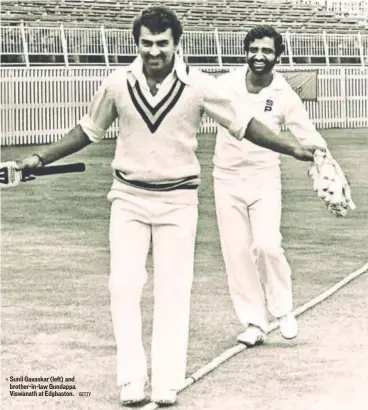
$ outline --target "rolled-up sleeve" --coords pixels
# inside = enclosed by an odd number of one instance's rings
[[[203,107],[206,114],[229,131],[231,135],[240,140],[244,138],[245,132],[249,123],[254,116],[254,112],[250,104],[240,99],[224,82],[209,75],[203,75],[203,81],[202,85],[204,90]]]
[[[326,142],[319,132],[316,129],[312,121],[309,117],[308,113],[300,97],[292,90],[288,99],[284,115],[284,122],[288,129],[292,132],[302,145],[316,145],[325,147],[327,146]]]
[[[82,117],[79,123],[83,130],[92,142],[100,142],[104,137],[107,130],[117,117],[117,112],[114,100],[112,94],[112,85],[111,76],[105,79],[93,97],[89,105],[87,114]]]

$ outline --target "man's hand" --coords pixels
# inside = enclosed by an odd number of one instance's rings
[[[73,129],[69,131],[66,135],[54,143],[49,145],[36,154],[36,153],[18,162],[17,165],[19,170],[30,168],[36,168],[46,166],[58,160],[74,153],[89,145],[91,141],[78,123]]]
[[[297,146],[299,147],[295,147],[293,155],[294,158],[301,161],[312,161],[313,163],[314,158],[314,154],[317,149],[321,150],[322,151],[326,151],[326,149],[322,147],[312,146]]]
[[[20,170],[28,168],[33,168],[42,167],[43,165],[41,157],[36,154],[32,154],[34,155],[27,157],[24,159],[20,161],[17,161],[17,169]]]

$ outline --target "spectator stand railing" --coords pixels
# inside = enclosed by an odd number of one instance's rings
[[[1,26],[1,61],[3,66],[10,65],[19,65],[26,66],[52,64],[67,66],[77,64],[108,65],[129,63],[136,54],[136,48],[130,30],[108,29],[103,26],[98,28],[68,27],[61,25],[54,27],[30,27],[22,23],[17,26]],[[344,64],[365,66],[368,62],[368,35],[359,33],[345,34],[334,34],[323,31],[314,33],[300,33],[289,30],[283,33],[286,46],[286,51],[282,58],[281,64],[292,65],[339,65]],[[179,50],[189,63],[201,65],[234,65],[242,62],[244,58],[243,43],[246,32],[219,31],[215,29],[211,31],[188,31],[184,32]]]

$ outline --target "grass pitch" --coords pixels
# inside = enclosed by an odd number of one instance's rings
[[[111,163],[115,141],[103,141],[59,162],[84,161],[88,167],[84,174],[50,176],[1,192],[1,311],[2,349],[1,364],[2,410],[102,409],[119,409],[118,390],[115,385],[115,347],[110,316],[107,284],[109,259],[108,235],[109,204],[105,198],[112,180]],[[177,409],[227,409],[287,410],[293,408],[309,410],[345,410],[342,389],[357,397],[353,410],[362,410],[368,377],[367,362],[367,321],[362,318],[368,307],[367,298],[359,285],[355,285],[301,318],[301,335],[296,341],[285,343],[276,332],[264,347],[246,351],[231,360],[212,374],[180,395]],[[357,209],[344,219],[336,219],[326,211],[311,189],[311,182],[305,175],[306,164],[284,157],[282,162],[283,176],[283,209],[282,230],[286,254],[293,270],[295,306],[304,303],[367,262],[368,202],[367,130],[330,130],[323,132],[332,152],[348,175]],[[237,334],[242,330],[234,314],[228,291],[216,225],[211,173],[215,137],[208,135],[199,136],[198,153],[202,167],[195,275],[193,289],[188,370],[190,374],[234,344]],[[35,377],[75,377],[75,389],[72,397],[11,397],[8,378],[26,376]],[[144,339],[149,353],[152,313],[152,274],[143,297]],[[35,147],[7,147],[2,149],[2,161],[20,158],[35,151]],[[367,285],[366,276],[358,280],[362,286]],[[312,407],[314,396],[321,401]],[[79,392],[89,392],[90,396],[79,396]],[[151,274],[151,259],[148,264]]]

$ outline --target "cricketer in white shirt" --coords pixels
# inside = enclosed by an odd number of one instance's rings
[[[275,317],[279,318],[290,313],[293,308],[291,270],[285,256],[281,243],[282,237],[280,231],[281,209],[281,183],[279,154],[256,145],[246,140],[238,141],[231,137],[225,128],[219,127],[213,160],[214,166],[213,174],[216,208],[222,251],[227,273],[230,293],[237,316],[245,329],[250,324],[257,326],[266,333],[268,326],[268,311]],[[302,144],[314,144],[326,147],[326,142],[316,130],[301,100],[281,74],[273,72],[273,81],[258,93],[248,92],[245,80],[248,66],[246,65],[218,78],[223,85],[231,89],[245,102],[252,105],[257,113],[257,117],[276,133],[280,132],[282,124],[286,125]]]

